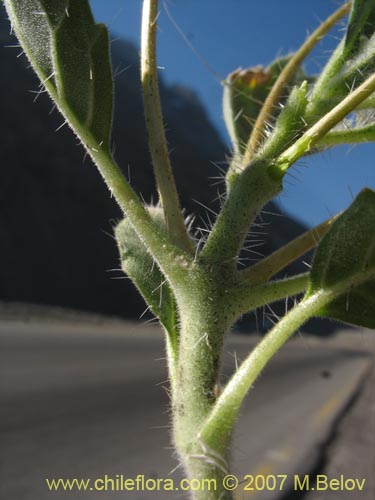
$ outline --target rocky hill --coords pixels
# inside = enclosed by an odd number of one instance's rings
[[[67,127],[59,128],[63,120],[56,111],[51,111],[52,105],[47,95],[38,95],[38,82],[23,56],[16,58],[22,49],[6,47],[17,43],[9,34],[9,26],[4,14],[0,11],[0,64],[3,72],[0,81],[0,166],[2,173],[0,187],[0,300],[29,302],[65,306],[84,310],[132,316],[139,315],[144,306],[130,283],[120,276],[116,247],[111,235],[113,225],[122,215],[109,195],[98,173]],[[205,217],[203,208],[195,200],[214,209],[218,188],[212,178],[220,174],[217,165],[224,166],[227,151],[194,92],[182,86],[167,86],[161,82],[161,92],[169,142],[182,204],[188,213],[195,213],[200,217]],[[138,51],[131,43],[118,41],[112,44],[113,67],[119,75],[116,79],[116,106],[113,137],[117,160],[129,177],[133,188],[147,200],[155,199],[154,184],[144,127],[138,65]],[[304,227],[287,217],[266,215],[268,238],[264,247],[255,249],[266,254],[302,231]],[[267,210],[280,213],[272,204]]]

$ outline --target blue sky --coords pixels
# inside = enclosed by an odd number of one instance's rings
[[[336,0],[265,0],[261,2],[254,0],[170,0],[166,2],[169,11],[181,30],[198,52],[199,56],[189,47],[168,17],[160,0],[161,13],[159,18],[158,59],[166,83],[181,83],[194,89],[204,104],[213,124],[219,131],[225,142],[230,143],[226,133],[221,111],[222,89],[220,80],[236,68],[260,65],[267,66],[275,57],[286,54],[295,49],[305,40],[307,33],[316,28],[319,22],[335,10],[343,2]],[[305,159],[292,170],[285,183],[286,188],[278,200],[283,209],[309,225],[314,225],[349,205],[353,197],[365,186],[375,187],[375,144],[367,144],[354,147],[343,146],[313,158]],[[141,17],[141,0],[90,0],[96,19],[107,24],[114,35],[128,38],[138,45]],[[327,55],[335,46],[339,37],[343,36],[343,26],[339,26],[314,52],[307,63],[306,68],[311,73],[317,73]]]

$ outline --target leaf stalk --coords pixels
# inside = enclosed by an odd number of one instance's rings
[[[288,265],[318,245],[321,239],[330,228],[333,222],[338,218],[340,214],[338,214],[304,233],[252,266],[249,267],[240,272],[240,279],[242,283],[247,283],[251,284],[258,283],[264,283]]]
[[[141,78],[146,126],[149,138],[149,145],[161,204],[163,208],[170,237],[173,242],[189,253],[193,253],[193,244],[188,235],[184,219],[181,210],[169,155],[163,120],[159,91],[156,55],[156,40],[158,9],[158,0],[144,0],[143,5],[141,40]]]
[[[325,135],[350,113],[357,108],[359,104],[369,97],[375,90],[375,74],[373,74],[356,89],[352,92],[341,102],[310,128],[291,146],[279,156],[274,165],[274,169],[284,175],[290,166],[302,156],[309,152]]]
[[[250,161],[259,147],[265,124],[273,113],[273,108],[277,105],[281,98],[284,90],[286,86],[290,81],[304,60],[309,54],[315,46],[338,21],[350,11],[351,6],[351,2],[347,2],[335,12],[313,32],[299,49],[293,56],[280,74],[267,97],[261,110],[258,116],[247,146],[246,152],[243,158],[243,165],[246,166]]]

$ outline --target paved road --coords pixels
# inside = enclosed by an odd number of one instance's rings
[[[142,474],[148,477],[166,477],[176,465],[169,444],[169,421],[168,400],[165,389],[165,365],[161,336],[155,328],[127,324],[125,332],[123,326],[47,325],[13,323],[0,323],[0,500],[84,499],[147,499],[184,498],[182,494],[126,492],[74,493],[48,491],[44,478],[75,477],[91,478],[121,475],[132,477]],[[257,383],[244,407],[234,442],[235,471],[240,477],[246,474],[291,474],[305,469],[315,459],[320,444],[326,437],[333,420],[364,374],[369,364],[368,349],[360,340],[356,348],[341,347],[339,342],[322,343],[306,338],[291,343],[271,363]],[[228,374],[235,364],[234,350],[240,360],[249,348],[250,340],[236,337],[228,344],[225,365]],[[257,498],[251,491],[245,492],[239,487],[236,498]],[[271,493],[260,498],[274,498]]]

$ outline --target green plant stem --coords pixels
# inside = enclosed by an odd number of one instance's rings
[[[238,288],[232,283],[228,283],[223,275],[213,269],[208,272],[197,263],[187,279],[188,285],[177,291],[177,297],[180,314],[180,340],[178,361],[177,382],[173,391],[173,424],[174,441],[187,475],[190,479],[212,479],[216,481],[217,487],[215,491],[194,492],[194,500],[205,500],[232,499],[231,493],[222,489],[222,480],[227,472],[228,449],[219,442],[207,443],[201,433],[202,427],[215,406],[219,378],[221,353],[225,333],[238,316],[240,307],[268,302],[290,294],[298,293],[307,287],[306,275],[255,288],[251,299],[246,294],[250,291]]]
[[[357,110],[366,110],[375,108],[375,96],[374,94],[371,96],[366,100],[361,103],[357,108]]]
[[[205,491],[195,492],[193,497],[197,500],[217,500],[223,492],[220,488],[227,456],[218,454],[213,448],[209,450],[199,438],[199,431],[216,401],[216,389],[218,385],[222,347],[225,333],[235,318],[228,306],[224,278],[213,270],[208,272],[197,263],[183,286],[175,290],[180,316],[180,332],[177,381],[173,404],[173,428],[174,442],[187,476],[192,479],[215,479],[218,483],[218,490],[209,492]],[[221,498],[231,499],[229,493]]]
[[[336,48],[320,74],[312,89],[310,98],[304,114],[304,118],[309,125],[314,123],[327,113],[327,109],[331,109],[334,105],[338,103],[337,93],[338,92],[331,88],[331,84],[337,77],[344,64],[343,52],[345,45],[345,39],[343,39]],[[340,90],[342,90],[340,85]]]
[[[141,47],[141,77],[146,125],[149,138],[149,143],[160,200],[164,210],[168,231],[172,241],[186,251],[192,253],[193,249],[192,242],[188,235],[181,210],[169,156],[163,121],[158,82],[158,75],[156,57],[156,39],[158,8],[158,0],[143,0]]]
[[[284,90],[286,86],[290,81],[304,60],[315,46],[334,25],[344,16],[350,11],[351,1],[342,6],[336,11],[311,34],[305,42],[293,56],[280,74],[267,97],[261,110],[258,116],[247,146],[246,152],[243,158],[243,165],[246,166],[248,164],[260,145],[265,124],[273,114],[273,109],[278,103],[283,95]]]
[[[339,130],[330,132],[320,139],[316,146],[319,148],[322,147],[330,147],[338,145],[347,144],[355,144],[375,141],[375,124],[371,124],[360,128],[355,128],[344,130]]]
[[[237,259],[250,225],[261,208],[282,190],[281,180],[270,175],[267,163],[261,160],[254,163],[236,178],[228,194],[227,198],[204,247],[199,256],[200,261],[211,265],[215,264],[222,267],[227,267],[234,271],[237,264]]]
[[[233,302],[233,309],[236,310],[238,317],[257,308],[285,298],[299,294],[305,291],[309,284],[309,273],[306,273],[281,280],[277,280],[253,287],[250,282],[243,282],[236,288],[231,291],[231,297],[230,302]]]
[[[192,491],[190,498],[194,500],[232,500],[233,496],[231,491],[227,491],[223,485],[223,479],[228,473],[225,469],[226,465],[222,461],[221,456],[219,459],[215,452],[212,456],[206,446],[202,443],[197,445],[196,453],[192,453],[186,460],[186,475],[191,480],[198,480],[202,486],[200,490]],[[208,484],[212,485],[209,490]]]
[[[168,377],[170,385],[170,396],[172,401],[174,400],[176,392],[176,388],[178,373],[178,339],[176,334],[173,338],[165,327],[162,327],[164,331],[165,345],[168,373]]]
[[[304,322],[317,313],[319,309],[331,300],[332,294],[328,291],[321,291],[303,300],[296,306],[283,318],[274,327],[254,349],[238,369],[227,384],[202,428],[200,434],[202,441],[224,454],[228,445],[233,427],[244,398],[258,376],[272,357],[288,339]]]
[[[215,387],[218,381],[222,344],[226,332],[234,318],[229,316],[227,300],[222,281],[213,273],[206,273],[196,265],[194,270],[190,272],[186,283],[176,293],[180,316],[178,370],[178,391],[175,412],[175,423],[176,439],[179,449],[187,454],[194,443],[197,432],[215,400]],[[220,282],[220,288],[216,285]]]
[[[239,273],[239,278],[241,283],[246,284],[253,285],[257,283],[263,283],[267,281],[273,276],[283,269],[289,264],[297,259],[318,245],[320,241],[340,214],[338,214],[299,236],[284,246],[274,252],[257,263],[245,269]]]
[[[311,150],[311,148],[317,144],[326,134],[375,91],[375,74],[373,74],[355,90],[348,95],[343,101],[336,106],[315,124],[304,133],[297,141],[279,156],[274,165],[275,175],[277,170],[283,176],[290,166],[302,156]]]
[[[106,153],[99,149],[87,147],[89,154],[93,159],[106,184],[121,208],[129,219],[137,233],[157,262],[168,279],[172,282],[176,279],[179,280],[184,273],[184,269],[188,268],[192,260],[190,256],[185,252],[171,243],[161,232],[159,228],[150,217],[147,211],[127,182],[119,168],[112,158]]]
[[[73,131],[77,136],[97,167],[106,185],[124,213],[129,219],[135,230],[160,266],[163,272],[170,281],[180,280],[192,261],[191,256],[176,246],[162,234],[159,228],[152,219],[138,197],[132,189],[108,149],[99,144],[87,130],[76,118],[64,101],[58,97],[53,86],[46,83],[46,88]]]

